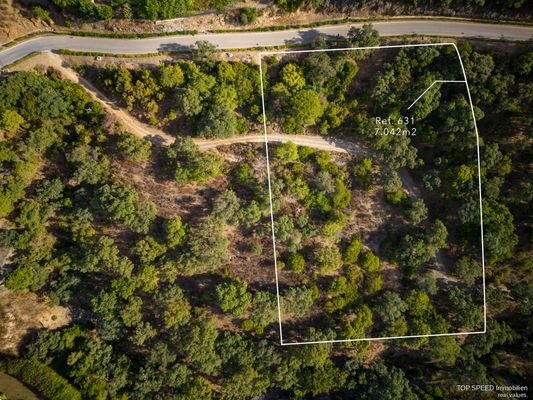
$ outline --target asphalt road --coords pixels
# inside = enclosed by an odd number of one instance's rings
[[[141,39],[119,39],[84,37],[56,35],[36,37],[0,51],[0,67],[5,66],[33,52],[50,51],[61,49],[94,52],[133,54],[151,53],[163,51],[184,49],[200,40],[207,40],[222,49],[249,48],[264,46],[274,46],[309,42],[319,34],[334,36],[345,36],[351,26],[359,26],[363,24],[347,24],[343,25],[326,26],[308,29],[267,32],[219,33],[171,36]],[[433,20],[403,20],[400,21],[376,22],[372,24],[382,36],[396,36],[416,34],[453,37],[462,37],[524,41],[533,38],[533,27],[512,25],[474,23],[468,22]]]

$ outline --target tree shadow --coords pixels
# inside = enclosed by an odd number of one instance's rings
[[[329,35],[319,31],[316,29],[311,29],[307,30],[299,30],[297,36],[284,41],[286,45],[298,44],[309,43],[313,42],[314,40],[320,37],[326,40],[331,40],[340,39],[343,37],[340,35]]]
[[[158,48],[158,52],[172,52],[181,51],[183,52],[188,50],[190,46],[180,44],[178,43],[162,43]]]

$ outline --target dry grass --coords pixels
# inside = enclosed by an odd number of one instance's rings
[[[24,343],[26,335],[35,330],[46,329],[55,329],[67,325],[71,322],[71,317],[69,309],[64,307],[50,305],[48,300],[39,297],[33,293],[24,291],[16,292],[11,291],[0,285],[0,354],[6,354],[14,356],[19,356],[20,346]]]

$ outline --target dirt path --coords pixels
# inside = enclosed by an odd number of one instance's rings
[[[6,354],[14,356],[18,356],[21,344],[28,333],[35,330],[42,329],[55,329],[67,325],[71,322],[72,318],[70,310],[64,307],[51,305],[49,301],[38,297],[35,293],[23,291],[11,291],[0,284],[0,353]]]
[[[143,138],[165,145],[170,145],[176,138],[160,130],[143,123],[134,118],[125,110],[119,107],[90,82],[81,77],[56,54],[45,52],[41,61],[56,69],[64,78],[80,85],[88,92],[92,99],[102,104],[106,112],[115,118],[123,127],[127,131],[138,137]],[[363,156],[369,156],[370,152],[350,142],[339,139],[310,135],[288,135],[276,133],[268,135],[268,142],[286,142],[291,141],[300,146],[307,146],[322,150],[342,152]],[[240,143],[263,143],[265,139],[264,134],[238,136],[222,139],[194,139],[202,151],[215,148],[219,146]]]
[[[144,138],[156,141],[162,144],[167,145],[171,144],[175,138],[167,134],[162,131],[152,127],[137,120],[124,110],[116,105],[115,103],[106,97],[103,93],[87,80],[81,77],[71,68],[56,54],[47,51],[45,54],[47,64],[59,71],[64,78],[80,85],[85,88],[92,99],[102,104],[106,112],[112,116],[129,132],[140,138]]]

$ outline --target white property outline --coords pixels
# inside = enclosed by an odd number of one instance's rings
[[[480,156],[479,135],[474,107],[464,66],[460,53],[456,44],[452,42],[444,43],[412,44],[343,48],[302,50],[284,51],[270,51],[258,53],[261,92],[262,100],[263,122],[268,183],[271,218],[271,225],[273,249],[278,316],[280,339],[280,345],[285,346],[314,344],[356,342],[363,341],[372,341],[394,339],[402,339],[428,337],[461,336],[463,335],[484,334],[487,332],[486,278],[485,269],[485,259],[483,225],[483,210],[481,186],[481,175]],[[457,54],[464,78],[464,81],[458,81],[458,83],[464,83],[467,90],[476,137],[477,152],[478,182],[480,214],[481,251],[483,296],[483,307],[484,311],[483,324],[483,330],[479,331],[450,333],[445,333],[422,335],[414,335],[348,339],[296,342],[284,343],[282,329],[278,271],[277,264],[274,222],[269,159],[267,126],[263,77],[262,64],[262,56],[267,55],[341,51],[396,48],[417,47],[427,47],[430,46],[453,46]],[[437,82],[436,80],[415,102],[427,92]]]

